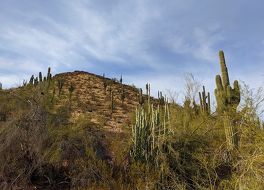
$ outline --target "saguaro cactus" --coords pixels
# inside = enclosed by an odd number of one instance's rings
[[[220,64],[221,68],[221,76],[219,75],[216,76],[216,84],[217,88],[215,90],[215,94],[217,102],[217,109],[218,113],[222,113],[225,111],[236,110],[240,102],[240,93],[239,84],[237,80],[234,81],[234,85],[233,89],[230,85],[228,73],[228,71],[225,60],[224,54],[223,50],[219,51]]]
[[[211,112],[210,99],[210,95],[209,91],[206,95],[205,87],[203,85],[203,91],[201,92],[199,92],[200,103],[200,107],[201,113],[206,114],[210,114]]]
[[[139,104],[142,105],[144,104],[144,101],[142,89],[140,87],[139,92]]]
[[[158,91],[158,95],[159,105],[164,105],[165,103],[165,99],[166,99],[163,95],[161,91]]]
[[[39,72],[39,82],[42,82],[43,80],[42,76],[42,72]]]
[[[52,77],[51,72],[51,68],[49,66],[47,76],[47,80],[50,81]]]
[[[217,102],[217,110],[218,114],[222,114],[223,116],[223,123],[225,130],[227,145],[227,150],[231,152],[234,148],[238,148],[238,132],[236,128],[235,124],[232,118],[233,118],[236,113],[236,110],[240,102],[240,93],[239,84],[237,80],[234,81],[234,87],[232,88],[229,81],[228,71],[225,60],[224,53],[223,51],[219,51],[219,55],[221,68],[221,75],[223,76],[217,75],[216,78],[216,84],[217,88],[215,90],[215,94]]]
[[[119,81],[121,84],[123,83],[123,79],[122,74]]]
[[[29,84],[32,85],[33,85],[34,81],[34,75],[32,75],[29,81]]]

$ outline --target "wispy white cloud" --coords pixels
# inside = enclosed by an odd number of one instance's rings
[[[55,72],[74,69],[78,68],[106,73],[110,69],[118,75],[122,73],[133,79],[138,79],[136,83],[140,84],[139,79],[159,84],[154,88],[164,89],[167,84],[174,88],[175,80],[183,76],[183,73],[188,72],[201,75],[203,81],[209,80],[208,85],[214,84],[214,76],[219,70],[217,53],[219,49],[227,50],[227,55],[234,65],[238,71],[231,70],[231,74],[237,72],[237,76],[242,75],[244,66],[237,67],[238,64],[245,65],[245,60],[241,58],[247,50],[248,56],[255,56],[254,50],[261,54],[261,47],[256,48],[255,43],[261,43],[264,27],[260,27],[259,16],[255,12],[251,18],[248,12],[250,6],[257,7],[243,2],[238,9],[237,4],[226,0],[219,2],[205,1],[198,4],[193,0],[182,1],[178,0],[174,1],[129,0],[125,1],[119,0],[109,0],[87,1],[83,0],[69,1],[60,0],[43,3],[36,1],[23,1],[13,0],[8,3],[0,2],[0,74],[5,76],[17,74],[12,78],[21,79],[35,73],[39,70],[44,72],[49,65]],[[261,68],[264,63],[259,60],[255,62],[257,68]],[[149,78],[145,78],[141,69],[150,73]],[[8,83],[8,86],[12,86],[13,79],[7,82],[6,78],[0,78]],[[252,50],[245,45],[253,44]],[[108,64],[107,71],[101,66]],[[243,19],[250,27],[245,26],[242,21]],[[251,77],[255,74],[248,74],[243,76]],[[183,88],[179,79],[179,88]],[[245,36],[252,36],[252,38],[245,38]],[[12,71],[8,68],[12,67]]]
[[[177,34],[173,35],[169,40],[168,38],[167,44],[171,49],[177,53],[185,54],[187,55],[191,55],[199,60],[204,60],[208,62],[215,63],[217,60],[216,51],[217,53],[217,47],[214,46],[220,42],[224,39],[218,27],[214,27],[209,30],[207,30],[200,28],[193,28],[193,31],[189,34],[185,34],[183,30],[180,34],[181,35]]]

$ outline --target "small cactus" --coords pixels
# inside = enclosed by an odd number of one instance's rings
[[[69,100],[71,106],[71,104],[72,94],[75,89],[76,88],[72,85],[74,84],[71,84],[68,89],[69,91]]]
[[[49,66],[47,76],[47,80],[50,81],[52,77],[51,72],[51,68]]]
[[[111,91],[111,113],[113,113],[114,109],[114,95],[112,89]]]
[[[158,95],[159,105],[164,105],[165,103],[165,98],[160,90],[159,92],[158,90]]]
[[[150,84],[147,83],[146,86],[146,92],[148,99],[148,105],[150,105]]]
[[[62,79],[58,79],[57,86],[58,84],[59,94],[60,97],[62,90],[64,84],[64,80]]]
[[[209,91],[206,95],[205,87],[203,85],[203,89],[202,94],[200,91],[199,93],[200,105],[200,109],[201,113],[210,115],[211,111],[210,99],[210,95]]]
[[[43,73],[39,72],[39,82],[42,82],[43,81],[42,74]]]
[[[122,85],[123,81],[122,74],[119,81]]]
[[[125,93],[124,86],[122,86],[121,95],[122,106],[124,103],[125,97]]]
[[[139,92],[139,104],[142,105],[144,104],[144,101],[142,89],[140,87]]]
[[[27,86],[27,81],[25,80],[23,80],[23,87]]]
[[[29,81],[29,84],[32,85],[34,84],[34,75],[32,75]]]

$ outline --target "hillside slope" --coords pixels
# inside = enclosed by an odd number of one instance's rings
[[[72,105],[71,107],[73,120],[84,114],[89,116],[92,118],[92,122],[103,125],[103,127],[111,131],[117,132],[121,132],[123,131],[122,127],[129,125],[131,125],[131,114],[135,109],[139,103],[138,102],[138,89],[135,88],[101,76],[93,74],[87,72],[75,71],[76,72],[63,73],[59,74],[54,77],[54,80],[64,80],[64,84],[62,88],[62,94],[59,100],[63,102],[68,101],[69,92],[68,90],[71,84],[76,89],[73,91],[72,100]],[[112,94],[113,101],[112,103],[111,96],[111,92]],[[124,97],[122,102],[122,92]],[[113,110],[111,107],[113,102]]]
[[[32,76],[29,82],[18,88],[4,90],[0,90],[0,189],[95,189],[99,190],[170,189],[190,190],[195,189],[237,189],[237,184],[244,189],[263,189],[264,131],[258,117],[251,116],[252,107],[246,105],[241,111],[237,111],[237,107],[240,100],[240,91],[237,81],[231,94],[230,88],[223,87],[222,78],[228,81],[227,69],[222,58],[221,65],[224,65],[222,75],[217,75],[216,79],[218,100],[216,113],[211,113],[210,93],[206,93],[205,86],[200,94],[200,105],[186,98],[182,107],[174,103],[169,104],[160,93],[157,99],[150,97],[150,85],[146,86],[147,95],[143,95],[142,90],[124,84],[120,81],[110,79],[83,71],[78,71],[58,74],[52,77],[49,68],[47,76],[42,79],[42,73],[37,77]],[[222,92],[225,89],[229,89],[229,93]],[[224,97],[228,95],[233,97]]]

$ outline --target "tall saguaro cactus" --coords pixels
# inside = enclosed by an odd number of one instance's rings
[[[236,110],[240,102],[240,93],[239,84],[237,80],[234,81],[234,85],[233,89],[230,85],[228,71],[225,60],[224,54],[223,50],[219,51],[220,64],[221,68],[221,76],[219,75],[216,76],[216,84],[217,88],[215,90],[215,94],[217,102],[217,109],[218,113],[222,113],[225,111]]]
[[[236,113],[236,110],[240,102],[240,93],[239,84],[237,80],[234,81],[234,85],[233,89],[230,85],[227,66],[225,60],[224,53],[221,49],[221,51],[219,51],[219,55],[221,68],[221,76],[219,75],[216,76],[216,84],[217,88],[215,90],[215,94],[217,102],[217,110],[218,114],[222,114],[223,116],[223,123],[225,130],[227,145],[227,150],[231,152],[234,148],[238,148],[238,132],[236,128],[235,124],[232,118],[233,118]]]

